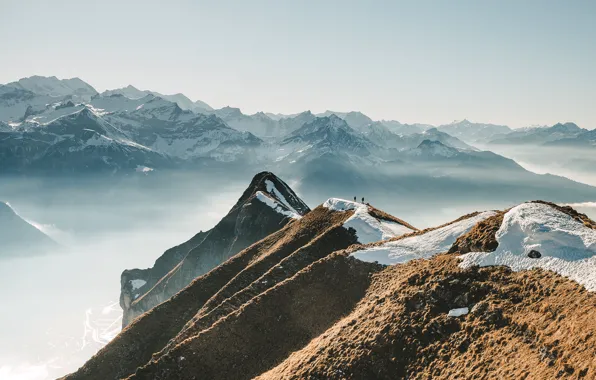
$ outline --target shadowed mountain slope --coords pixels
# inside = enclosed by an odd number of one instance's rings
[[[281,228],[286,224],[296,219],[300,219],[309,209],[286,184],[272,173],[262,172],[255,176],[248,187],[232,209],[212,230],[200,233],[182,245],[168,250],[156,262],[153,268],[142,270],[127,270],[122,274],[120,303],[124,311],[123,326],[127,325],[137,316],[166,300],[190,283],[194,278],[207,272],[250,245]]]

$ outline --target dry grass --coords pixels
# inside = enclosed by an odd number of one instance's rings
[[[380,219],[395,222],[413,230],[413,231],[417,231],[419,230],[406,222],[387,213],[372,206],[368,205],[368,211],[370,215],[378,219]]]
[[[136,319],[113,340],[93,357],[78,371],[66,377],[66,379],[96,379],[100,380],[122,378],[134,372],[136,368],[148,362],[154,353],[158,353],[189,324],[201,309],[206,305],[209,310],[250,284],[281,260],[304,247],[326,231],[340,225],[351,216],[352,212],[340,213],[332,212],[320,206],[298,221],[291,223],[282,229],[246,249],[213,270],[197,278],[189,285],[177,294]],[[346,233],[325,251],[328,254],[352,243],[354,237],[342,228]]]
[[[513,272],[503,267],[459,269],[457,258],[450,255],[440,255],[431,260],[417,260],[404,265],[391,266],[375,275],[366,295],[351,313],[300,350],[293,353],[283,362],[258,378],[263,379],[392,379],[398,378],[419,379],[513,379],[596,378],[596,297],[575,283],[550,272],[539,270]],[[446,316],[451,308],[473,306],[469,315],[457,318]]]
[[[276,365],[294,351],[299,349],[327,329],[349,312],[364,295],[371,279],[370,274],[381,269],[380,265],[365,263],[349,257],[334,254],[314,263],[255,298],[199,334],[180,343],[169,352],[139,369],[130,379],[249,379]]]
[[[356,238],[341,226],[351,213],[334,213],[319,207],[305,217],[247,249],[206,275],[200,277],[182,292],[137,320],[72,378],[89,379],[112,379],[130,375],[130,379],[373,379],[549,379],[553,378],[596,379],[596,296],[576,283],[551,272],[540,270],[514,272],[505,267],[493,267],[461,269],[456,255],[448,254],[388,267],[356,260],[348,255],[364,246],[357,245],[329,254],[339,246],[352,244]],[[504,211],[474,226],[453,245],[451,253],[495,250],[495,235],[502,222]],[[595,225],[589,218],[570,209],[547,203],[589,226]],[[469,307],[471,313],[457,318],[448,316],[449,309]],[[441,226],[414,232],[396,239],[423,234]],[[450,223],[477,215],[473,212]],[[151,359],[149,352],[160,352]]]
[[[453,253],[464,254],[470,252],[491,252],[496,250],[498,246],[498,243],[496,239],[496,233],[502,225],[503,219],[505,212],[497,212],[497,214],[478,223],[468,232],[457,239],[449,251],[449,253]]]

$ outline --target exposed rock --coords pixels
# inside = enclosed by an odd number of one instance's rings
[[[531,258],[540,258],[542,256],[540,252],[536,250],[532,250],[528,253],[528,257]]]

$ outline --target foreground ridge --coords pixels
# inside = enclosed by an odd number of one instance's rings
[[[322,205],[242,251],[205,274],[198,277],[176,295],[138,318],[78,371],[66,379],[196,379],[413,378],[467,379],[487,377],[512,378],[592,378],[596,376],[596,296],[593,292],[596,251],[596,223],[571,208],[541,201],[528,202],[504,211],[475,212],[438,227],[418,230],[401,220],[365,204],[331,198]]]

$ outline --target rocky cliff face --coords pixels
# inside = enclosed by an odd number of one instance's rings
[[[299,219],[310,210],[306,204],[300,200],[290,187],[272,173],[262,172],[255,176],[249,186],[229,213],[211,230],[199,233],[188,241],[165,252],[156,262],[152,268],[142,270],[138,269],[127,270],[122,274],[120,303],[124,311],[123,326],[128,325],[134,318],[171,297],[190,283],[193,279],[209,271],[247,247],[276,231],[293,221]]]

